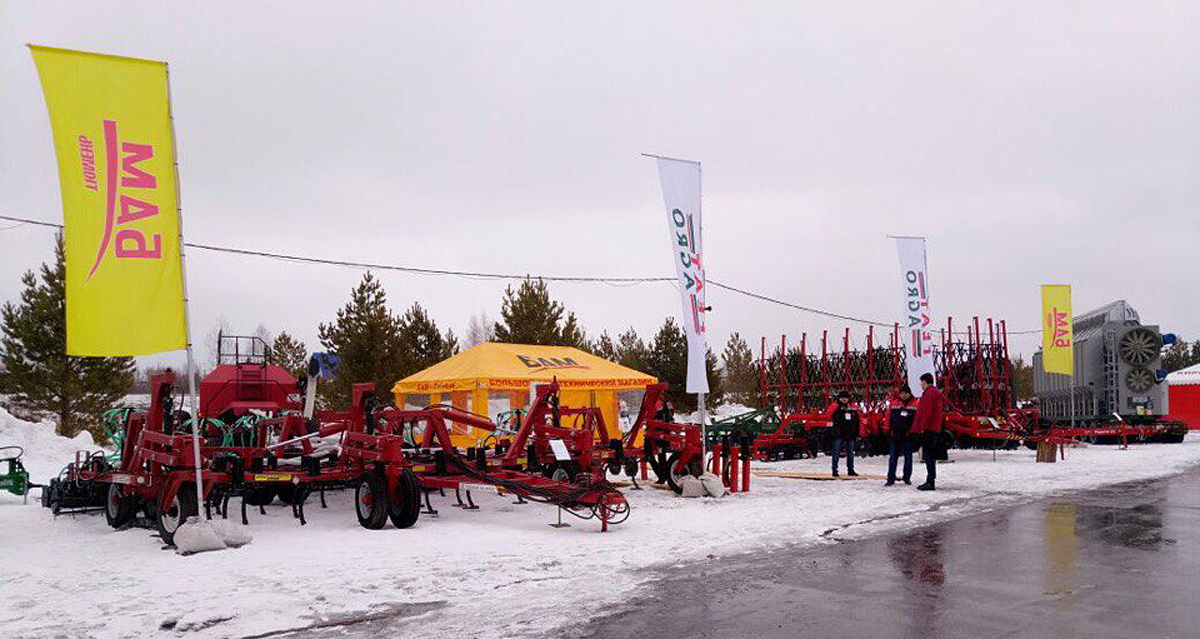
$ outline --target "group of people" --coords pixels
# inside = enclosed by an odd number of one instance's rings
[[[927,472],[925,482],[917,487],[918,491],[935,491],[936,463],[943,419],[944,397],[934,384],[933,376],[927,372],[920,377],[922,394],[918,401],[907,384],[901,385],[889,402],[888,423],[890,432],[888,470],[885,486],[895,486],[899,461],[903,458],[902,474],[900,478],[906,485],[911,483],[914,450],[921,449]],[[832,461],[832,475],[838,478],[840,458],[845,451],[847,475],[857,476],[854,467],[854,446],[862,425],[859,411],[851,403],[850,393],[843,391],[838,394],[836,403],[830,415],[833,438]]]

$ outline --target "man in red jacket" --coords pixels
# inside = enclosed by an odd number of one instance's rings
[[[920,438],[923,458],[927,469],[927,477],[925,483],[917,487],[919,491],[935,491],[937,445],[941,432],[943,420],[944,396],[935,386],[932,374],[926,373],[919,377],[923,392],[919,400],[911,432],[915,436]]]

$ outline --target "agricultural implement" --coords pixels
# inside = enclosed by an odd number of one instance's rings
[[[17,496],[26,497],[31,486],[28,472],[21,461],[24,450],[19,446],[2,446],[0,450],[0,472],[0,491],[7,491]]]
[[[664,482],[677,493],[682,491],[680,481],[684,475],[699,476],[704,470],[701,432],[698,426],[657,419],[656,410],[667,388],[665,383],[648,384],[637,416],[628,433],[610,432],[599,409],[594,407],[573,408],[561,406],[558,397],[559,385],[555,382],[537,386],[534,400],[511,444],[504,448],[502,464],[505,468],[520,468],[523,459],[525,468],[562,481],[577,481],[583,476],[594,482],[605,479],[605,473],[628,476],[636,484],[638,469],[644,464],[653,470],[658,481]],[[640,435],[643,444],[636,443]]]
[[[877,342],[874,327],[868,330],[865,350],[852,349],[849,328],[843,335],[840,353],[831,350],[828,332],[822,333],[818,349],[810,346],[807,335],[802,336],[798,347],[788,346],[786,335],[769,355],[764,337],[759,360],[760,396],[763,408],[729,423],[726,428],[758,431],[754,451],[758,460],[783,459],[828,449],[828,438],[820,433],[827,424],[822,411],[839,391],[848,391],[863,412],[863,439],[867,454],[884,452],[887,445],[887,401],[896,388],[906,381],[904,350],[898,325],[893,326],[886,346]],[[946,399],[943,435],[948,446],[963,448],[1014,449],[1023,442],[1084,440],[1105,443],[1145,441],[1181,442],[1185,428],[1162,418],[1129,419],[1076,429],[1059,422],[1039,419],[1036,411],[1017,410],[1005,322],[975,317],[963,332],[957,330],[951,317],[932,350],[936,380]]]
[[[460,451],[450,443],[450,422],[490,431],[497,427],[485,418],[445,406],[410,412],[377,406],[373,384],[354,384],[350,407],[344,411],[314,411],[307,385],[269,362],[265,343],[259,348],[235,349],[233,361],[225,362],[223,349],[219,347],[218,366],[200,384],[201,473],[206,514],[228,517],[231,498],[239,498],[243,523],[248,523],[248,506],[262,509],[277,498],[292,508],[293,515],[304,525],[306,499],[317,492],[324,508],[326,490],[353,488],[356,514],[361,525],[376,530],[390,520],[398,529],[413,526],[422,512],[434,515],[429,492],[452,489],[463,507],[475,509],[470,490],[485,489],[516,496],[519,501],[552,503],[581,518],[599,518],[603,529],[628,517],[628,506],[619,492],[602,480],[584,485],[553,480],[518,469],[501,467],[500,456],[482,448]],[[164,540],[171,543],[180,522],[197,514],[190,416],[177,409],[176,376],[169,371],[152,377],[150,408],[144,411],[125,409],[110,411],[118,455],[82,452],[45,491],[42,502],[56,512],[104,509],[109,524],[118,528],[131,523],[140,509],[154,522]],[[255,339],[222,335],[221,341]]]

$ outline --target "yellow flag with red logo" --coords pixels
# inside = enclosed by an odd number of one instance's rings
[[[174,142],[165,63],[30,45],[48,107],[55,147],[65,221],[67,354],[83,356],[128,356],[183,349],[187,347]]]
[[[1067,285],[1042,285],[1043,317],[1043,370],[1047,373],[1055,373],[1074,376],[1074,350],[1071,299],[1071,287]]]

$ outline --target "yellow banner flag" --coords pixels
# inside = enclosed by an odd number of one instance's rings
[[[65,222],[67,354],[84,356],[128,356],[183,349],[187,346],[174,146],[165,63],[30,45],[48,107],[56,152]]]
[[[1074,350],[1071,299],[1071,287],[1067,285],[1042,285],[1043,319],[1043,370],[1047,373],[1055,373],[1074,376]]]

